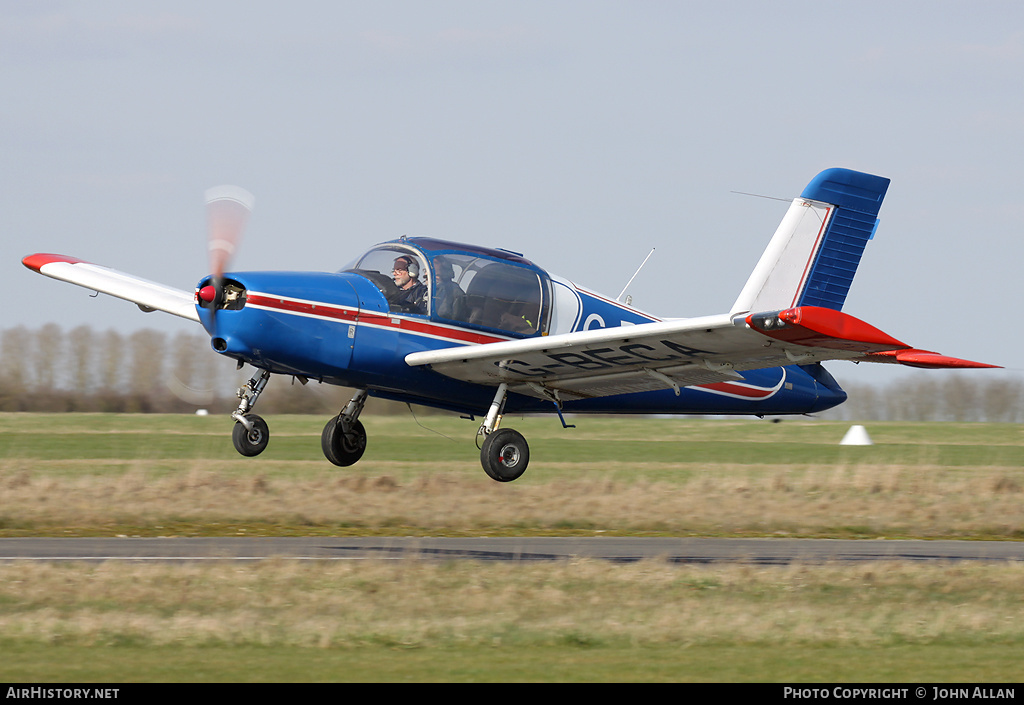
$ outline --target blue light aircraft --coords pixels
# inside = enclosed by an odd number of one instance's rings
[[[531,456],[522,434],[499,425],[505,414],[534,413],[574,413],[805,415],[834,407],[847,395],[820,363],[827,360],[871,361],[934,369],[995,367],[914,348],[841,311],[866,243],[873,237],[889,179],[843,169],[829,169],[817,175],[793,202],[729,312],[694,318],[659,318],[548,272],[515,252],[421,237],[403,238],[376,245],[338,272],[226,271],[252,204],[251,194],[232,186],[208,191],[211,271],[191,292],[168,287],[64,255],[30,254],[22,263],[38,273],[136,303],[144,311],[159,310],[199,322],[210,335],[213,350],[257,369],[239,392],[240,403],[234,413],[233,445],[244,456],[256,456],[268,446],[268,424],[252,410],[273,373],[356,389],[346,407],[326,424],[321,439],[323,454],[337,466],[351,466],[363,455],[368,440],[359,416],[368,395],[483,417],[477,435],[483,468],[492,479],[506,483],[523,475]]]

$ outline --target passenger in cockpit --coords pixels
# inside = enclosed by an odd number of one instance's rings
[[[419,280],[419,265],[414,257],[403,255],[394,260],[392,278],[398,288],[398,292],[389,299],[392,309],[413,313],[426,313],[427,286]]]
[[[434,287],[435,315],[447,319],[456,319],[459,297],[463,293],[454,280],[454,271],[452,265],[445,256],[438,256],[433,259],[434,271]]]
[[[527,334],[532,334],[536,332],[536,324],[530,320],[530,307],[526,304],[519,302],[512,303],[507,311],[502,312],[499,327],[505,330]]]

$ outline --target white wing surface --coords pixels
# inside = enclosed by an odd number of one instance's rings
[[[62,255],[40,253],[25,257],[22,261],[26,267],[46,276],[136,303],[141,310],[148,312],[157,310],[198,322],[199,318],[196,310],[194,293],[170,287],[105,267]]]
[[[521,394],[558,401],[664,389],[706,384],[739,379],[741,371],[841,359],[900,363],[923,367],[992,367],[916,349],[845,313],[818,307],[800,307],[782,311],[741,316],[721,315],[578,332],[560,335],[413,353],[404,358],[412,366],[427,365],[439,373],[463,381],[488,385],[507,383],[510,389]]]

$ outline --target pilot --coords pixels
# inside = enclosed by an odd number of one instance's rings
[[[392,277],[399,291],[388,300],[393,308],[412,313],[425,313],[426,307],[427,288],[425,284],[419,281],[419,266],[415,258],[404,255],[394,259]]]

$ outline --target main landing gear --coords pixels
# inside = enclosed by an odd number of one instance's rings
[[[525,471],[529,462],[530,452],[525,437],[513,429],[498,429],[507,396],[507,384],[501,382],[486,416],[477,433],[477,439],[483,436],[484,440],[480,446],[482,466],[487,475],[498,482],[508,482],[518,479]]]
[[[501,383],[477,433],[482,467],[488,476],[499,482],[509,482],[517,479],[526,471],[530,458],[529,446],[521,433],[509,428],[499,429],[507,395],[507,384]],[[364,455],[368,435],[358,418],[364,407],[368,394],[366,390],[358,390],[339,415],[328,421],[321,434],[321,446],[324,456],[336,466],[345,467],[353,465]],[[266,449],[270,437],[268,425],[263,418],[250,412],[269,381],[270,373],[260,369],[237,393],[240,402],[232,417],[236,422],[232,434],[233,443],[237,451],[244,456],[250,457],[258,455]]]
[[[352,465],[360,459],[365,451],[367,436],[364,428],[358,417],[364,406],[367,396],[367,390],[359,390],[348,403],[343,411],[327,423],[322,432],[321,441],[322,450],[326,458],[335,465],[345,467]]]
[[[367,398],[367,390],[358,390],[340,414],[329,421],[322,431],[321,446],[325,457],[333,464],[344,467],[352,465],[360,459],[365,451],[367,436],[362,424],[358,419]],[[262,417],[250,412],[269,381],[270,373],[261,369],[237,392],[240,402],[232,417],[236,422],[232,434],[233,445],[242,456],[252,457],[258,455],[266,449],[270,437],[268,425]]]

